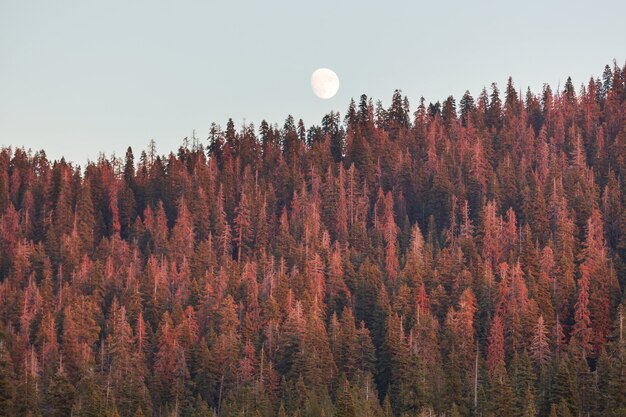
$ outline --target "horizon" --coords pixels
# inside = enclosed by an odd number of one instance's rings
[[[626,27],[620,19],[626,12],[626,3],[615,0],[604,2],[602,19],[594,17],[587,2],[559,0],[547,3],[536,0],[513,5],[489,0],[475,4],[457,1],[440,4],[395,0],[384,4],[322,1],[302,4],[297,8],[285,0],[261,4],[242,0],[215,4],[187,0],[171,4],[163,2],[75,2],[63,0],[57,2],[8,0],[0,3],[0,145],[45,150],[50,157],[83,162],[99,155],[123,154],[127,145],[138,149],[153,139],[164,149],[173,149],[194,130],[203,138],[213,121],[223,126],[230,116],[238,127],[245,120],[258,126],[262,119],[281,125],[289,113],[310,127],[331,110],[344,114],[351,97],[357,99],[363,93],[388,105],[394,90],[399,89],[415,104],[421,95],[429,102],[443,101],[451,94],[458,100],[467,89],[475,96],[494,81],[502,88],[511,75],[517,89],[539,91],[545,82],[555,88],[571,76],[577,89],[615,59],[621,64]],[[330,67],[340,78],[339,92],[329,100],[316,99],[310,87],[310,77],[315,68]]]
[[[258,140],[258,128],[263,120],[271,126],[281,130],[286,119],[291,115],[297,121],[302,119],[307,130],[313,126],[320,126],[322,120],[310,123],[295,114],[287,114],[282,121],[278,121],[263,119],[256,121],[251,121],[243,117],[239,122],[232,117],[222,121],[211,121],[203,133],[199,133],[197,128],[191,129],[190,134],[177,139],[179,143],[175,143],[173,138],[164,141],[170,145],[167,149],[160,150],[159,141],[152,137],[147,139],[144,144],[129,145],[122,149],[116,149],[110,152],[103,150],[98,150],[95,155],[86,157],[79,161],[62,154],[51,156],[46,149],[42,148],[37,149],[1,144],[1,148],[12,148],[13,152],[18,148],[31,155],[43,151],[50,162],[64,161],[83,170],[91,163],[96,163],[103,157],[108,160],[113,160],[113,158],[123,159],[127,149],[131,148],[136,157],[143,151],[147,151],[152,141],[156,144],[157,156],[167,156],[171,153],[174,153],[184,145],[186,139],[192,141],[194,132],[198,141],[206,151],[209,144],[208,139],[211,124],[215,123],[223,131],[228,119],[232,119],[238,133],[243,126],[253,125]],[[484,89],[490,95],[492,83],[496,84],[502,97],[507,81],[510,77],[519,96],[520,101],[524,101],[526,92],[529,88],[532,94],[539,97],[545,87],[550,87],[555,96],[559,96],[562,92],[562,86],[569,76],[565,76],[558,83],[556,87],[547,82],[543,83],[540,90],[533,89],[529,86],[522,88],[517,85],[514,78],[509,74],[503,83],[494,81],[484,86],[477,92],[468,90],[475,101]],[[577,82],[573,78],[572,80],[577,96],[583,87],[586,88],[590,79],[596,80],[601,79],[601,71],[596,74],[590,75],[586,82]],[[408,97],[402,89],[398,89],[408,98],[410,105],[410,123],[413,123],[413,115],[422,96],[417,98]],[[424,98],[426,105],[442,103],[451,95],[454,99],[458,108],[459,100],[462,95],[450,94],[435,100],[428,100]],[[368,100],[372,100],[375,105],[379,100],[386,109],[391,101],[392,90],[388,100],[368,96]],[[608,65],[612,70],[615,64],[621,68],[626,65],[626,60],[623,66],[615,58],[609,63],[604,64],[603,69]],[[341,114],[341,126],[345,125],[344,117],[345,111],[329,109],[325,114],[332,112]],[[347,99],[344,107],[347,109],[352,99],[358,104],[358,100],[362,94]]]

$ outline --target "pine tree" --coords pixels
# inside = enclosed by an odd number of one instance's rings
[[[582,268],[582,276],[579,281],[578,298],[574,315],[575,323],[572,333],[572,337],[574,337],[577,343],[576,345],[581,351],[584,358],[588,357],[592,351],[592,334],[591,321],[589,309],[589,291],[590,279],[589,272],[586,268]]]
[[[135,185],[135,165],[134,156],[133,152],[132,147],[129,146],[126,151],[125,155],[124,172],[124,180],[126,184],[129,188],[133,189]]]
[[[5,417],[13,416],[12,412],[13,408],[15,392],[14,385],[14,373],[13,364],[5,345],[4,335],[0,333],[0,416]]]
[[[593,333],[589,342],[593,343],[597,348],[605,343],[606,336],[609,332],[611,319],[611,311],[616,305],[616,295],[620,292],[614,270],[607,259],[602,218],[600,212],[596,208],[592,213],[587,222],[585,243],[582,253],[582,262],[580,266],[581,274],[584,278],[587,274],[594,279],[589,278],[587,290],[589,318]]]
[[[492,83],[491,86],[492,92],[490,96],[489,104],[487,112],[487,123],[488,127],[493,128],[497,130],[501,127],[501,115],[502,107],[501,100],[499,96],[499,90],[496,83]]]
[[[516,411],[515,415],[521,415],[529,407],[528,400],[530,397],[534,404],[535,392],[535,386],[536,376],[527,352],[528,351],[524,350],[520,353],[516,352],[511,361],[510,368],[510,372],[514,397],[514,408]]]
[[[379,385],[381,393],[385,393],[390,397],[396,413],[403,411],[407,407],[408,401],[407,397],[409,354],[405,339],[400,317],[390,312],[387,317],[385,337],[381,353],[379,377],[380,381]]]
[[[489,336],[489,342],[487,356],[487,365],[490,372],[495,377],[505,369],[504,346],[504,330],[502,321],[499,315],[496,315],[492,321]]]
[[[456,121],[457,116],[456,109],[456,103],[453,96],[449,96],[444,102],[442,110],[442,117],[445,125],[449,129]]]
[[[550,351],[548,330],[544,322],[543,316],[540,315],[534,328],[534,329],[531,341],[530,353],[533,360],[540,370],[542,370],[549,364],[551,355]]]
[[[71,414],[71,411],[74,404],[75,396],[75,388],[70,382],[61,368],[53,377],[48,388],[44,402],[45,405],[46,415],[53,417],[65,417]]]
[[[462,123],[463,127],[467,127],[469,122],[474,122],[476,108],[473,97],[467,89],[464,94],[459,103],[460,104],[461,118]]]
[[[364,362],[359,362],[360,345],[359,342],[359,335],[355,326],[355,321],[351,308],[346,308],[342,313],[340,324],[340,334],[339,345],[336,353],[333,353],[334,358],[340,370],[344,372],[348,378],[353,378],[358,366]],[[362,343],[368,343],[365,339]]]
[[[559,411],[559,415],[566,410],[568,412],[572,412],[574,404],[576,392],[575,391],[575,382],[570,369],[571,365],[567,356],[563,356],[557,365],[557,369],[553,384],[551,403],[554,404],[558,404]]]
[[[490,397],[491,401],[490,408],[495,415],[504,417],[506,416],[510,417],[514,416],[514,396],[509,377],[505,369],[502,374],[492,379],[491,384]]]
[[[81,187],[77,198],[75,220],[78,237],[79,237],[82,244],[81,246],[89,252],[93,246],[96,236],[94,207],[92,202],[91,191],[91,183],[86,179],[84,186]]]
[[[351,392],[349,384],[345,379],[341,385],[340,391],[338,395],[336,408],[337,408],[335,415],[337,417],[357,417],[355,406]]]
[[[374,365],[376,359],[374,346],[371,339],[369,330],[365,326],[364,321],[361,321],[357,334],[358,343],[357,362],[361,371],[368,372],[373,375],[375,369]]]
[[[399,267],[397,256],[396,242],[397,240],[398,228],[394,219],[393,200],[391,193],[387,193],[384,200],[383,229],[385,244],[385,265],[389,277],[393,282],[396,279]]]
[[[344,145],[343,134],[340,125],[340,114],[332,111],[323,117],[322,122],[322,131],[330,139],[330,148],[331,154],[335,162],[338,162],[342,160],[344,152]]]
[[[174,259],[179,263],[182,263],[184,259],[190,258],[193,253],[194,247],[194,228],[193,221],[185,200],[182,198],[178,201],[177,208],[177,215],[176,222],[172,230],[170,242],[170,253]]]
[[[76,404],[73,409],[72,415],[80,417],[100,417],[105,415],[106,411],[106,394],[105,389],[95,381],[93,377],[87,377],[80,381],[80,383],[77,387],[76,398]]]
[[[328,277],[326,287],[326,304],[329,312],[334,311],[336,312],[341,310],[348,302],[351,297],[351,293],[345,282],[341,250],[340,246],[337,243],[330,257],[328,272]]]

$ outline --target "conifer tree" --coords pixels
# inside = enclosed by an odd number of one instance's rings
[[[94,243],[96,237],[95,232],[95,221],[94,208],[91,195],[91,189],[89,181],[86,181],[85,185],[81,187],[77,198],[76,215],[76,231],[80,239],[82,247],[90,251]]]
[[[350,387],[347,381],[348,380],[344,380],[341,385],[340,391],[338,395],[337,404],[337,410],[335,414],[336,417],[357,417],[354,403]]]
[[[75,399],[75,388],[69,381],[62,367],[53,377],[48,387],[44,403],[45,414],[52,417],[65,417],[71,414],[71,412]]]
[[[530,355],[540,370],[542,370],[550,363],[550,357],[549,334],[542,315],[540,315],[534,328],[530,348]]]
[[[4,335],[0,333],[0,416],[7,417],[13,416],[12,410],[13,410],[15,392],[14,385],[14,373],[13,364],[5,345]]]
[[[181,198],[177,205],[177,216],[175,225],[172,229],[170,243],[171,247],[170,252],[172,256],[177,262],[182,263],[183,259],[190,258],[193,253],[194,247],[194,227],[192,218],[185,200]]]

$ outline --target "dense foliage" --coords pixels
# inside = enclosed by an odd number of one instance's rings
[[[399,90],[394,93],[389,109],[363,96],[351,103],[343,119],[333,111],[309,129],[289,116],[281,129],[262,121],[260,128],[212,125],[207,146],[193,136],[175,154],[159,155],[153,141],[136,162],[130,147],[124,159],[103,157],[82,169],[63,160],[50,162],[43,153],[7,148],[0,152],[0,416],[470,416],[626,416],[626,341],[624,337],[626,261],[626,69],[615,64],[577,91],[569,78],[562,91],[519,94],[510,79],[502,98],[495,83],[475,99],[469,94],[427,106],[422,98],[414,114]]]

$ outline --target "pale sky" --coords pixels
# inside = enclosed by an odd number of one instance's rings
[[[170,0],[134,1],[0,0],[0,145],[45,150],[51,159],[63,157],[81,164],[97,158],[99,152],[122,154],[130,144],[138,155],[153,137],[161,154],[176,150],[195,128],[199,138],[206,139],[211,121],[224,126],[230,116],[239,127],[244,120],[258,126],[263,119],[281,126],[289,113],[307,125],[318,124],[330,109],[344,114],[352,96],[357,100],[362,92],[388,105],[396,87],[408,95],[413,111],[421,96],[432,103],[453,94],[458,101],[467,88],[475,97],[495,80],[503,91],[509,74],[518,89],[539,91],[547,81],[554,89],[570,75],[577,86],[602,73],[605,64],[626,59],[626,4],[623,0],[587,1],[420,1],[346,1],[336,0],[300,1]],[[337,96],[323,101],[312,94],[309,76],[318,67],[332,68],[342,81]]]

